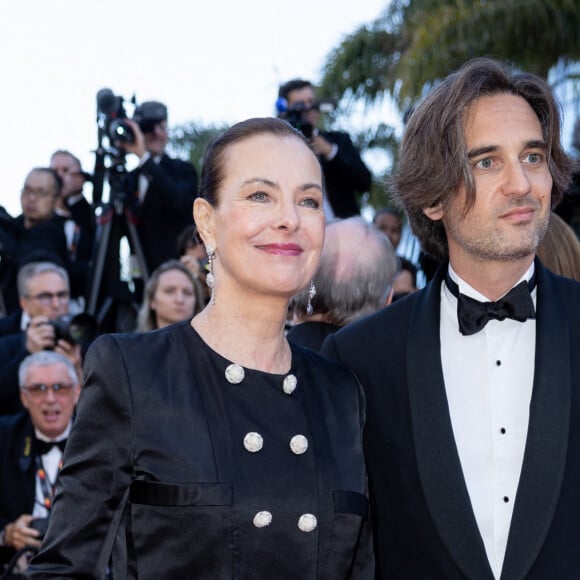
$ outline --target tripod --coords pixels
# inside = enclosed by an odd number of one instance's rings
[[[89,278],[90,282],[87,301],[87,312],[95,317],[101,332],[129,332],[135,329],[136,317],[141,303],[143,287],[148,278],[148,271],[136,228],[134,215],[128,205],[128,175],[125,169],[123,159],[116,159],[109,170],[109,182],[111,187],[110,202],[102,206],[103,210],[98,220],[99,224]],[[122,240],[127,239],[130,256],[123,252]],[[97,167],[102,167],[104,172],[104,163],[97,162]],[[97,151],[97,158],[105,153]]]

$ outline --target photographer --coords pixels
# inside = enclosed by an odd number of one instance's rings
[[[333,214],[326,217],[345,218],[360,214],[360,203],[358,197],[369,189],[371,184],[371,175],[347,133],[336,131],[319,131],[320,109],[313,86],[308,80],[293,79],[280,86],[278,97],[283,100],[285,110],[279,114],[301,131],[310,141],[312,148],[319,158],[323,169],[328,199]]]
[[[30,546],[34,549],[40,546],[42,530],[50,511],[64,446],[71,427],[74,409],[80,392],[80,387],[75,369],[70,360],[60,354],[50,351],[41,351],[24,359],[19,368],[19,393],[22,404],[26,411],[9,417],[0,417],[0,566],[5,565],[13,558],[17,550]],[[20,568],[26,567],[26,556],[19,560]]]
[[[56,321],[68,313],[70,293],[68,273],[64,269],[50,262],[39,262],[23,265],[18,274],[18,292],[22,312],[20,320],[20,331],[4,336],[0,340],[0,414],[4,415],[15,412],[21,409],[18,385],[18,365],[27,355],[51,349],[67,358],[75,368],[80,381],[82,377],[82,363],[81,346],[57,336],[57,328]]]
[[[168,259],[177,258],[176,251],[177,236],[187,226],[193,224],[192,209],[194,200],[197,195],[197,174],[195,168],[187,162],[169,157],[164,151],[168,142],[167,121],[167,109],[164,104],[154,101],[147,101],[136,107],[132,120],[128,119],[124,121],[131,127],[134,137],[130,142],[124,141],[116,144],[120,149],[139,156],[139,167],[130,174],[131,193],[136,192],[137,200],[135,211],[137,222],[137,230],[149,273]]]
[[[90,180],[91,176],[82,170],[80,160],[67,150],[57,150],[50,157],[50,168],[58,174],[63,183],[57,202],[56,213],[61,221],[66,236],[68,255],[68,261],[67,268],[70,275],[72,296],[78,301],[80,310],[84,307],[80,297],[86,295],[89,268],[95,237],[95,216],[91,205],[83,194],[83,187],[86,181]]]

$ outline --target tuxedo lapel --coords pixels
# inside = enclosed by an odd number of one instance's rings
[[[33,444],[34,436],[34,427],[28,419],[26,425],[19,435],[14,448],[14,461],[18,468],[20,474],[16,488],[20,489],[23,497],[22,504],[32,510],[35,498],[36,474]],[[31,511],[26,513],[32,513]]]
[[[538,555],[548,533],[556,508],[563,481],[566,462],[570,420],[571,384],[570,370],[571,366],[568,320],[558,286],[553,275],[549,273],[536,261],[537,280],[536,351],[533,389],[525,454],[514,509],[501,580],[521,580],[525,577]]]
[[[441,267],[434,279],[417,300],[409,326],[407,369],[414,438],[419,472],[424,493],[432,517],[440,537],[463,574],[471,580],[494,580],[472,509],[453,434],[444,384],[440,350],[440,289],[445,269]]]

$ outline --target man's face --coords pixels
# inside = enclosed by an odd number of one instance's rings
[[[32,318],[36,316],[46,316],[53,321],[63,315],[68,313],[69,303],[69,289],[66,281],[57,274],[53,272],[43,272],[31,278],[28,284],[28,290],[26,296],[20,297],[20,303],[22,310]]]
[[[57,185],[53,176],[48,171],[32,171],[26,178],[21,194],[21,202],[25,223],[25,227],[29,228],[43,221],[45,221],[53,217],[56,206],[58,193],[57,189]]]
[[[464,122],[466,146],[475,182],[476,194],[475,204],[465,216],[463,210],[466,198],[465,188],[461,187],[449,210],[425,211],[433,219],[443,219],[448,241],[450,259],[455,268],[465,264],[515,261],[532,259],[548,225],[551,202],[552,178],[548,167],[546,145],[538,118],[531,107],[523,98],[509,94],[480,97],[468,108]]]
[[[146,148],[152,156],[157,156],[162,155],[168,142],[167,121],[161,121],[155,125],[154,130],[148,133],[144,133],[145,142]]]
[[[402,230],[401,220],[397,216],[390,213],[381,213],[375,217],[374,222],[378,229],[382,231],[389,239],[394,248],[396,249],[400,242]]]
[[[61,197],[66,199],[69,196],[78,194],[82,191],[84,180],[80,165],[72,156],[64,153],[58,153],[52,157],[50,166],[59,176],[63,182],[63,186],[61,192]]]
[[[71,420],[80,392],[80,387],[78,381],[72,381],[67,368],[63,362],[44,366],[32,365],[28,368],[23,386],[20,390],[20,396],[23,406],[28,410],[33,424],[42,434],[51,439],[55,439],[64,432]],[[43,391],[39,389],[39,384],[48,387]],[[58,390],[54,390],[54,384],[60,385]]]
[[[287,100],[289,110],[300,104],[307,110],[302,115],[303,121],[310,123],[313,127],[317,127],[320,117],[320,112],[316,109],[309,110],[315,105],[317,101],[315,93],[312,87],[306,87],[288,92]]]

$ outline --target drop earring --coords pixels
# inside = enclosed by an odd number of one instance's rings
[[[312,299],[316,296],[316,289],[314,284],[313,281],[311,281],[308,288],[308,301],[306,309],[306,314],[310,317],[313,313]]]
[[[206,284],[211,290],[210,302],[212,305],[215,304],[215,279],[213,271],[213,264],[215,257],[215,247],[211,244],[206,244],[206,252],[208,256],[208,262],[209,270],[206,276]]]

